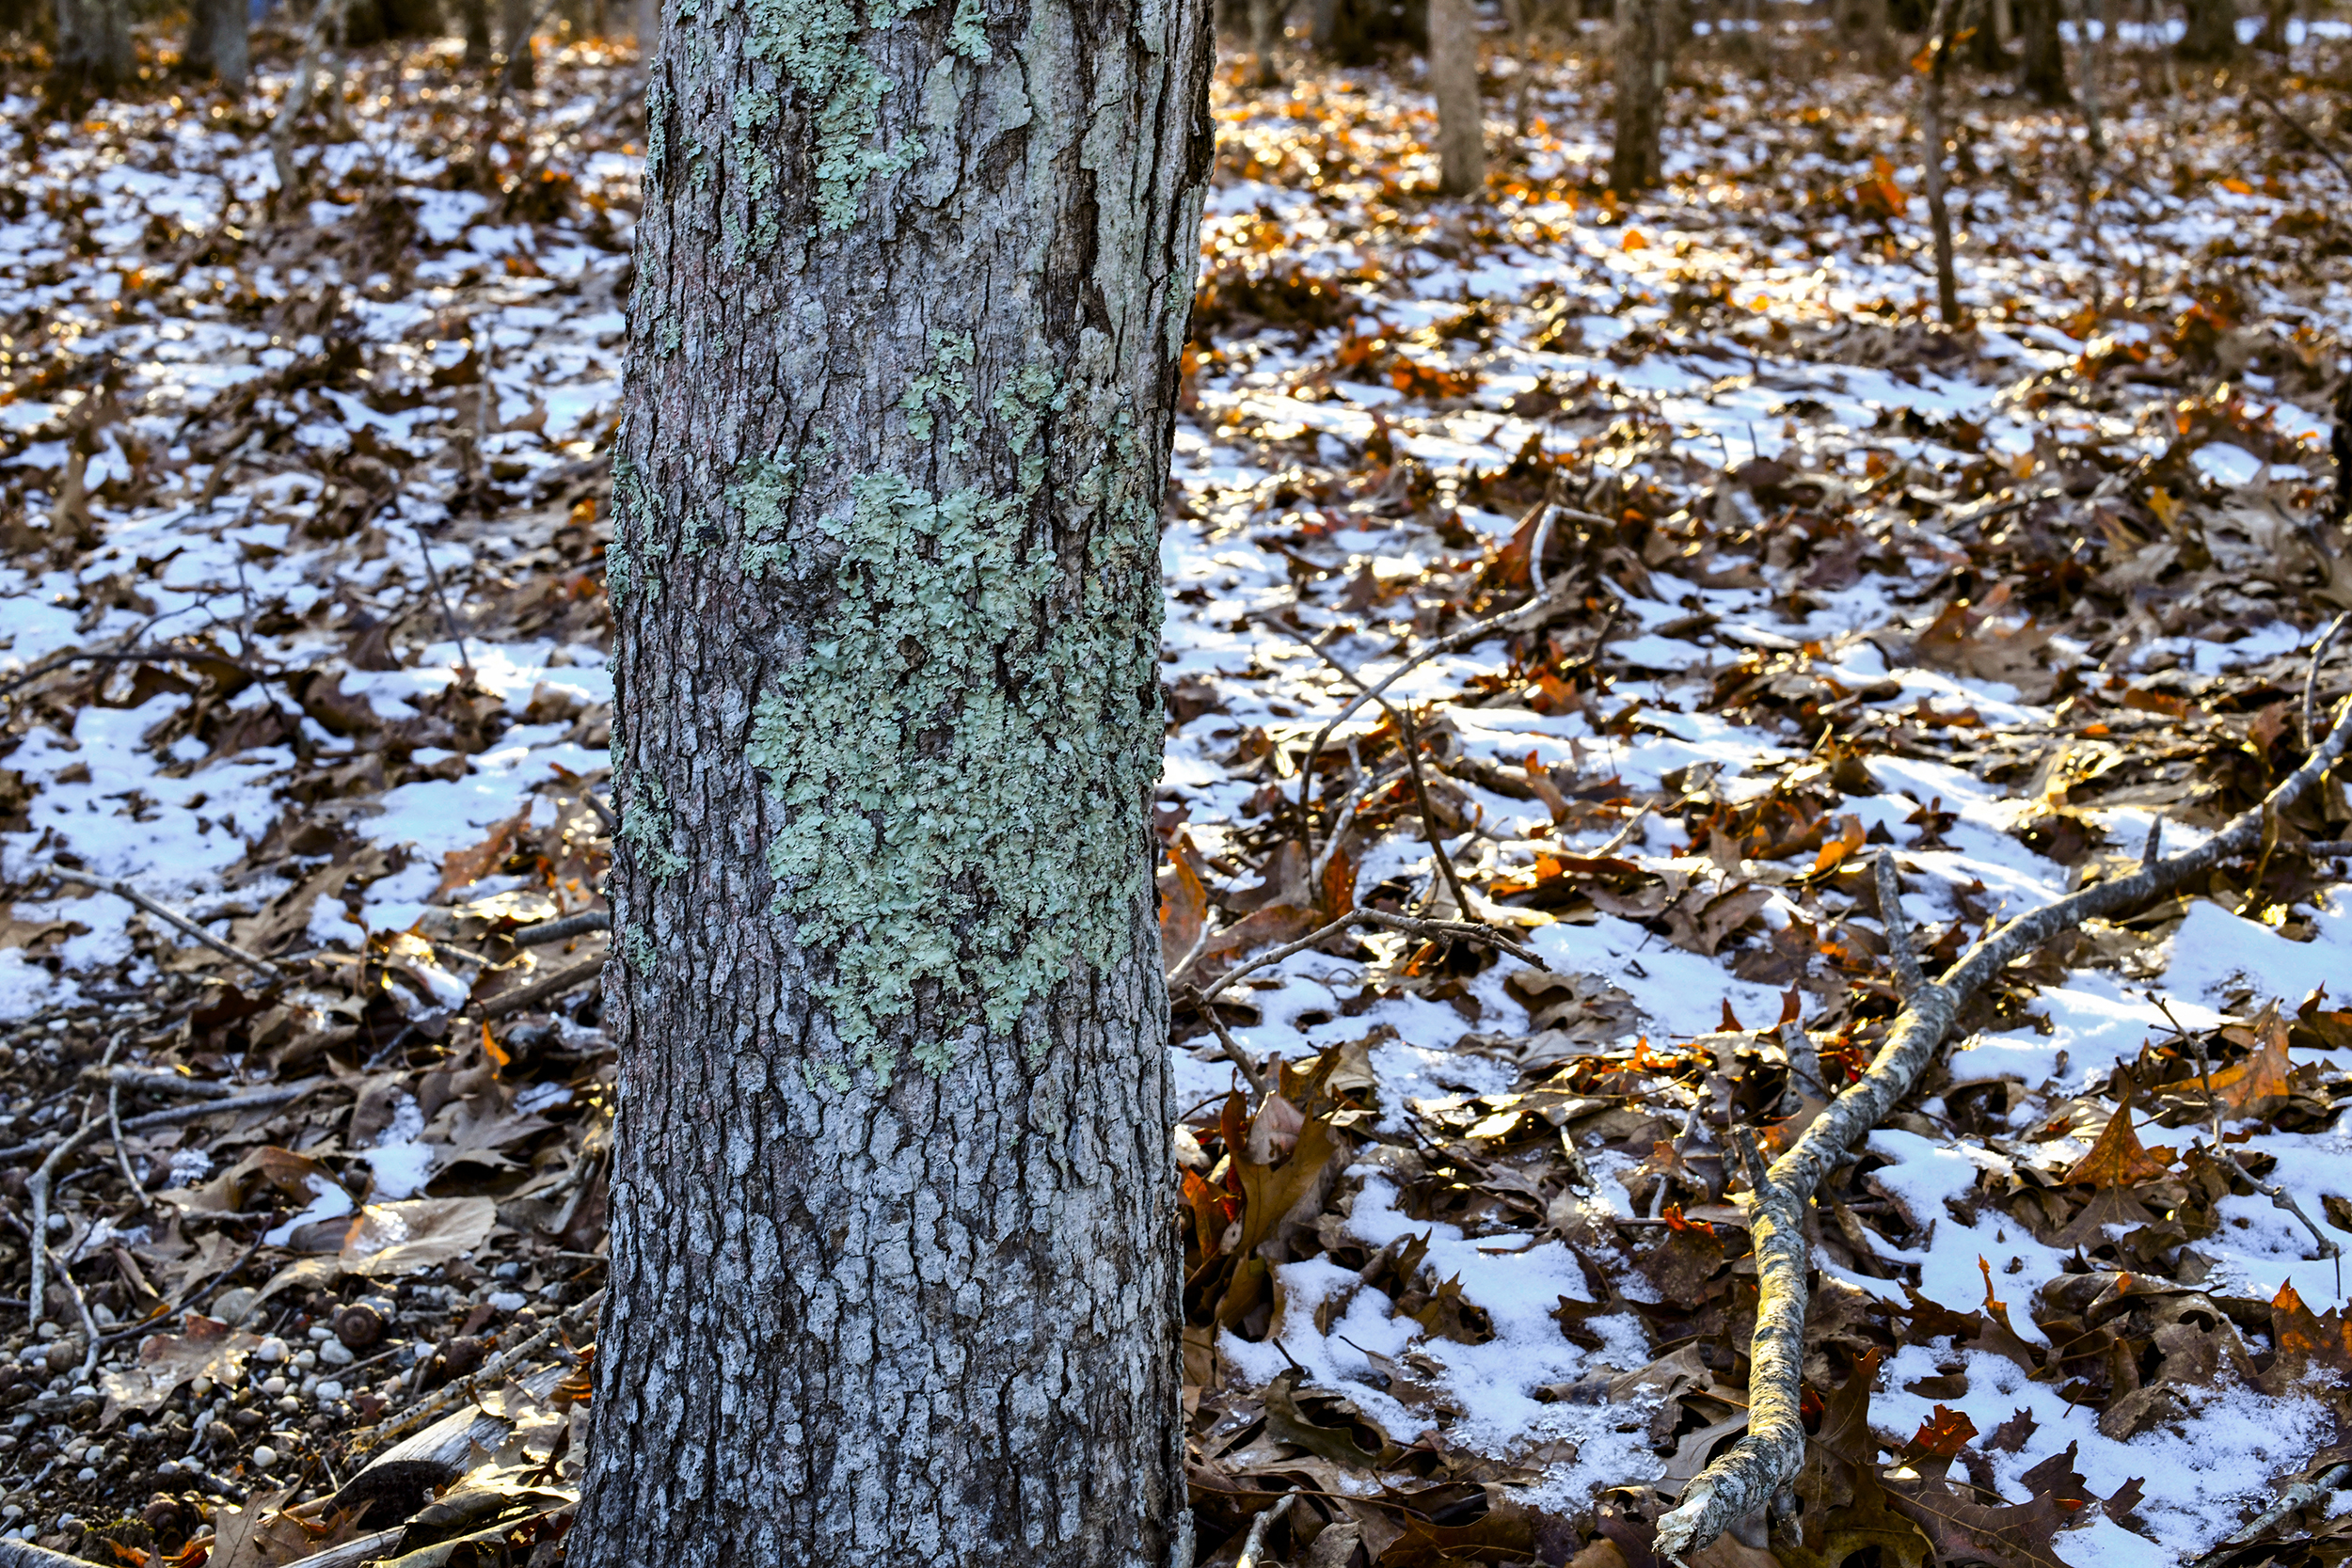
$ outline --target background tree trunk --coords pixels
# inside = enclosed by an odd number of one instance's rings
[[[575,1564],[1156,1567],[1191,1561],[1181,1449],[1170,1093],[1148,823],[1160,756],[1158,525],[1212,143],[1210,9],[1202,0],[945,0],[921,9],[706,8],[656,60],[609,578],[619,626],[614,753],[622,816],[607,1006],[622,1060],[610,1268]]]
[[[2058,28],[2058,0],[2019,0],[2016,8],[2023,46],[2020,67],[2020,87],[2037,103],[2053,105],[2070,103],[2062,44]]]
[[[2176,50],[2181,58],[2218,62],[2234,58],[2238,52],[2237,11],[2234,0],[2185,0],[2185,22],[2184,35]]]
[[[128,0],[56,0],[57,44],[54,71],[60,82],[70,87],[106,90],[131,80],[135,69]]]
[[[535,64],[532,44],[532,24],[538,8],[536,0],[501,0],[500,19],[501,47],[506,57],[503,79],[515,90],[527,90],[535,85]]]
[[[239,91],[245,87],[250,70],[249,37],[246,0],[192,0],[188,42],[183,54],[183,66],[192,75],[215,77],[226,87]]]
[[[465,44],[463,64],[467,69],[479,70],[486,68],[493,58],[488,0],[457,0],[461,30]]]
[[[1429,0],[1428,28],[1430,78],[1438,113],[1442,191],[1450,196],[1471,196],[1484,192],[1486,172],[1484,117],[1478,72],[1479,36],[1476,11],[1468,0]]]
[[[1665,88],[1671,68],[1672,25],[1667,11],[1675,0],[1616,0],[1614,52],[1614,123],[1610,188],[1625,196],[1653,188],[1661,180],[1661,135]]]
[[[1252,85],[1262,88],[1279,85],[1280,77],[1275,59],[1275,49],[1283,37],[1285,0],[1248,0],[1248,17],[1253,61]]]
[[[1925,191],[1931,214],[1940,314],[1947,326],[1959,327],[1963,320],[1957,292],[1952,230],[1947,203],[1945,158],[1944,90],[1952,46],[1951,33],[1957,0],[1938,0],[1931,25],[1931,61],[1922,98]]]
[[[2263,28],[2256,40],[2257,46],[2268,52],[2284,54],[2290,51],[2289,28],[2295,15],[2295,0],[2265,0]]]

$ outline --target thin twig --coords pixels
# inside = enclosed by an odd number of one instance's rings
[[[1772,1499],[1797,1472],[1806,1441],[1799,1405],[1808,1261],[1804,1225],[1812,1196],[1829,1174],[1911,1088],[1941,1045],[1962,1007],[2009,963],[2090,919],[2145,905],[2193,876],[2259,847],[2268,823],[2312,788],[2352,744],[2352,698],[2340,706],[2326,741],[2261,801],[2202,844],[2124,877],[2088,887],[2028,911],[1980,941],[1943,975],[1909,999],[1867,1071],[1826,1108],[1770,1168],[1753,1170],[1750,1199],[1758,1296],[1750,1368],[1750,1412],[1746,1435],[1691,1482],[1677,1506],[1660,1520],[1656,1551],[1676,1560],[1709,1544],[1735,1522]]]
[[[65,1160],[99,1127],[95,1119],[86,1117],[81,1126],[54,1148],[27,1181],[30,1199],[32,1242],[31,1271],[27,1294],[28,1328],[37,1329],[45,1317],[44,1264],[50,1254],[47,1244],[49,1204],[55,1174]]]
[[[312,1078],[294,1085],[279,1086],[225,1100],[212,1100],[141,1116],[121,1123],[123,1132],[139,1132],[195,1120],[216,1114],[278,1107],[327,1085],[327,1080]],[[36,1139],[0,1149],[0,1164],[56,1149],[56,1140]]]
[[[2330,622],[2314,643],[2301,697],[2299,740],[2306,752],[2311,747],[2316,692],[2321,665],[2331,646],[2352,616],[2352,610],[2340,614]]]
[[[445,627],[459,654],[459,668],[466,685],[475,685],[475,674],[471,665],[466,639],[460,631],[438,573],[431,559],[430,543],[422,530],[421,524],[412,523],[430,588],[435,595]],[[495,397],[495,392],[486,389],[491,386],[485,371],[484,385],[485,397]]]
[[[1271,1507],[1262,1511],[1253,1518],[1242,1550],[1235,1562],[1235,1568],[1259,1568],[1272,1527],[1288,1512],[1295,1498],[1296,1493],[1284,1493]]]
[[[1366,703],[1375,700],[1406,673],[1433,658],[1470,645],[1499,633],[1523,629],[1558,607],[1563,596],[1557,588],[1544,595],[1533,595],[1519,606],[1441,637],[1398,664],[1390,673],[1361,690],[1321,728],[1311,746],[1303,764],[1297,808],[1303,843],[1311,859],[1314,847],[1311,812],[1314,766],[1334,730]]]
[[[600,1289],[510,1349],[488,1360],[475,1373],[443,1386],[418,1403],[379,1424],[369,1434],[379,1449],[418,1430],[459,1401],[476,1397],[483,1388],[495,1387],[505,1373],[574,1323],[594,1316],[605,1298],[606,1290]]]
[[[2188,1564],[2186,1568],[2217,1568],[2239,1548],[2254,1541],[2291,1513],[2352,1480],[2352,1463],[2342,1463],[2329,1467],[2289,1487],[2272,1506],[2215,1545],[2214,1549]]]
[[[2352,186],[2352,172],[2325,141],[2297,117],[2278,103],[2262,87],[2249,85],[2249,92],[2255,99],[2294,130],[2329,164],[2348,184]]]
[[[533,983],[494,996],[474,1009],[480,1017],[486,1020],[516,1012],[563,994],[597,979],[606,966],[606,957],[600,954],[572,963]]]
[[[273,981],[283,977],[278,966],[215,936],[196,923],[173,911],[123,880],[72,869],[51,863],[35,863],[31,870],[121,897],[205,945]]]
[[[1402,709],[1391,709],[1398,718],[1403,733],[1407,765],[1423,827],[1423,834],[1442,880],[1453,896],[1459,918],[1473,922],[1478,918],[1443,842],[1443,834],[1431,802],[1420,761],[1418,734],[1407,705]]]
[[[1883,847],[1875,858],[1875,878],[1882,922],[1885,930],[1902,1000],[1907,1002],[1927,983],[1900,904],[1900,890],[1893,850]]]

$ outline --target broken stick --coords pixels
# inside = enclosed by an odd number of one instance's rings
[[[1675,1560],[1713,1542],[1733,1524],[1772,1500],[1798,1474],[1806,1436],[1799,1412],[1808,1260],[1803,1223],[1812,1197],[1828,1175],[1903,1097],[1936,1053],[1963,1006],[2006,965],[2083,921],[2143,905],[2193,875],[2261,847],[2265,825],[2314,786],[2352,743],[2352,698],[2340,705],[2326,740],[2266,797],[2201,845],[2027,911],[1980,941],[1937,980],[1914,992],[1890,1028],[1885,1043],[1860,1080],[1845,1090],[1768,1169],[1750,1162],[1758,1303],[1751,1356],[1747,1434],[1689,1483],[1678,1505],[1660,1520],[1656,1550]]]

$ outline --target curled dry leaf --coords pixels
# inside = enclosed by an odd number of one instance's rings
[[[183,1321],[183,1333],[149,1336],[141,1341],[136,1363],[129,1369],[104,1372],[99,1384],[110,1410],[124,1409],[147,1412],[159,1408],[181,1386],[201,1378],[223,1384],[240,1376],[251,1354],[262,1342],[257,1335],[230,1328],[226,1323],[191,1312]]]
[[[443,1264],[470,1252],[487,1238],[496,1222],[496,1204],[485,1197],[420,1199],[365,1206],[353,1223],[338,1259],[344,1270],[372,1278],[396,1277]]]

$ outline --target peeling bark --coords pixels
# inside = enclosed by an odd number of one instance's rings
[[[673,0],[649,83],[647,170],[608,573],[616,610],[616,856],[608,1012],[622,1054],[610,1268],[581,1518],[570,1552],[579,1564],[1186,1565],[1166,1020],[1152,885],[1149,803],[1159,753],[1157,524],[1210,151],[1208,7],[1198,0],[951,0],[910,12],[882,0],[775,0],[704,13]]]

